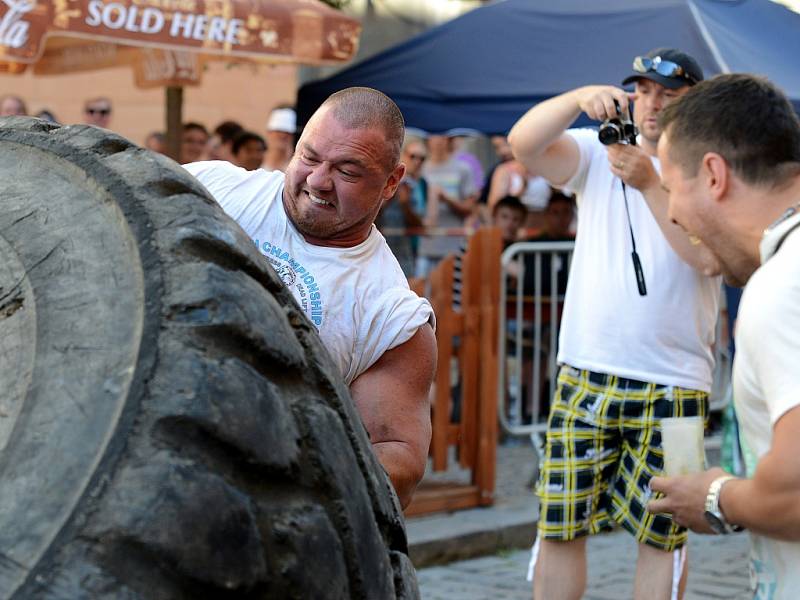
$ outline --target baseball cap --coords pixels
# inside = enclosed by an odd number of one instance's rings
[[[634,73],[623,80],[622,84],[626,85],[642,78],[648,79],[660,84],[669,89],[675,89],[688,85],[692,85],[704,79],[702,70],[698,63],[689,55],[679,50],[672,48],[657,48],[642,56],[636,57],[633,66]]]
[[[296,133],[296,114],[294,110],[290,108],[278,108],[271,112],[266,128],[267,131],[279,131],[293,134]]]

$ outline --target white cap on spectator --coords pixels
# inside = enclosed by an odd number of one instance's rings
[[[266,129],[268,131],[279,131],[293,134],[296,133],[296,114],[294,110],[290,108],[280,108],[272,111],[269,118]]]

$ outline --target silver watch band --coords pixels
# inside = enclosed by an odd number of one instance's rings
[[[727,533],[741,531],[742,527],[729,523],[725,517],[720,507],[719,502],[722,488],[727,482],[737,478],[731,475],[725,475],[717,478],[710,484],[707,495],[705,505],[705,510],[715,516],[723,525]]]

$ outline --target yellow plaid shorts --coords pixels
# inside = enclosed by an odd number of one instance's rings
[[[611,529],[615,523],[626,529],[640,542],[669,552],[686,543],[687,532],[666,515],[655,515],[647,512],[646,506],[652,495],[649,486],[650,478],[663,473],[663,454],[661,448],[660,419],[665,417],[698,416],[708,417],[708,394],[700,391],[655,384],[577,369],[565,365],[559,370],[558,383],[549,418],[544,461],[541,466],[537,490],[540,501],[539,538],[565,541]]]

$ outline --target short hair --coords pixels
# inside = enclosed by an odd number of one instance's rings
[[[517,211],[524,217],[527,213],[527,208],[518,197],[509,195],[507,195],[498,200],[492,209],[492,216],[495,218],[500,208],[508,208]]]
[[[699,83],[663,110],[659,118],[660,127],[667,135],[670,147],[669,156],[688,176],[696,176],[705,153],[712,152],[719,154],[739,177],[748,184],[773,186],[782,184],[800,168],[800,122],[791,104],[783,92],[765,78],[746,74],[724,74]]]
[[[244,127],[236,121],[230,120],[222,121],[212,132],[220,138],[221,142],[226,143],[232,141],[240,132],[244,131]]]
[[[231,150],[235,156],[244,145],[251,141],[258,141],[266,151],[267,145],[263,137],[253,132],[247,131],[241,131],[233,140]]]
[[[330,109],[336,120],[346,127],[352,129],[359,129],[380,128],[385,134],[385,138],[390,150],[386,163],[391,171],[399,162],[405,133],[405,123],[401,112],[396,103],[383,93],[375,89],[364,87],[351,87],[337,92],[328,97],[321,106]]]
[[[209,134],[205,126],[200,123],[196,122],[185,122],[182,127],[182,132],[184,133],[193,130],[201,131],[207,138]]]

